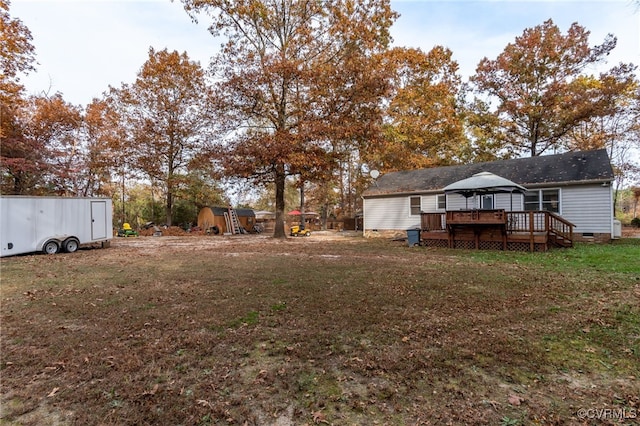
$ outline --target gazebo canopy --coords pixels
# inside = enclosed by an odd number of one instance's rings
[[[275,213],[273,212],[262,210],[260,211],[256,211],[255,214],[256,218],[259,219],[274,219],[275,217]]]
[[[468,198],[477,194],[506,193],[524,193],[528,190],[522,186],[512,181],[489,172],[480,172],[470,177],[453,183],[443,188],[445,194],[454,193],[458,193]]]
[[[311,211],[306,212],[302,213],[301,211],[297,210],[293,210],[289,212],[286,214],[293,216],[299,216],[303,214],[306,216],[317,216],[318,214],[318,213]]]

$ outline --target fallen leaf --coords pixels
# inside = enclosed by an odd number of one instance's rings
[[[51,397],[55,396],[55,395],[58,391],[60,389],[59,387],[55,387],[47,396],[47,397]]]
[[[143,397],[145,395],[155,395],[159,388],[159,384],[157,383],[156,383],[151,391],[146,391],[143,393]]]
[[[521,404],[524,400],[523,398],[517,395],[513,394],[511,394],[508,399],[509,404],[513,405],[514,406],[520,406]]]
[[[314,423],[318,424],[321,423],[329,424],[329,423],[326,419],[325,415],[322,412],[318,411],[314,413],[313,414],[313,419]]]

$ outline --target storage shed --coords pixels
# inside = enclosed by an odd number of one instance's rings
[[[198,227],[207,232],[216,235],[220,234],[231,233],[231,229],[227,229],[227,220],[225,217],[225,213],[228,217],[233,210],[236,214],[240,224],[247,232],[253,232],[256,221],[255,213],[253,209],[234,209],[227,207],[203,207],[198,214]]]

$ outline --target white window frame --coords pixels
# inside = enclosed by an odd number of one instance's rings
[[[493,210],[495,207],[495,199],[494,194],[481,194],[479,198],[479,202],[480,204],[479,208],[483,210]],[[485,208],[484,205],[484,200],[486,199],[491,200],[491,207],[489,208]]]
[[[437,194],[436,197],[435,202],[436,206],[436,210],[440,211],[445,210],[446,210],[446,203],[447,199],[446,198],[446,194]],[[441,207],[441,201],[444,206],[445,207]]]
[[[420,196],[412,196],[410,197],[409,198],[409,210],[410,216],[417,216],[421,215],[422,207],[422,197]],[[414,213],[414,207],[415,209],[413,202],[414,198],[418,200],[417,210],[418,208],[417,213]]]
[[[527,193],[537,193],[537,208],[532,210],[541,211],[548,211],[559,214],[562,214],[562,199],[561,188],[540,188],[542,189],[531,190],[527,191]],[[557,192],[557,211],[544,209],[543,206],[545,205],[544,200],[544,192],[550,192],[552,191]],[[527,206],[526,199],[526,193],[524,194],[523,201],[523,207],[527,212],[526,208]]]

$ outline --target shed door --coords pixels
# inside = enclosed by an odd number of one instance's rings
[[[92,232],[92,240],[98,240],[107,238],[106,214],[106,201],[91,201],[91,216],[92,222],[91,226]]]

